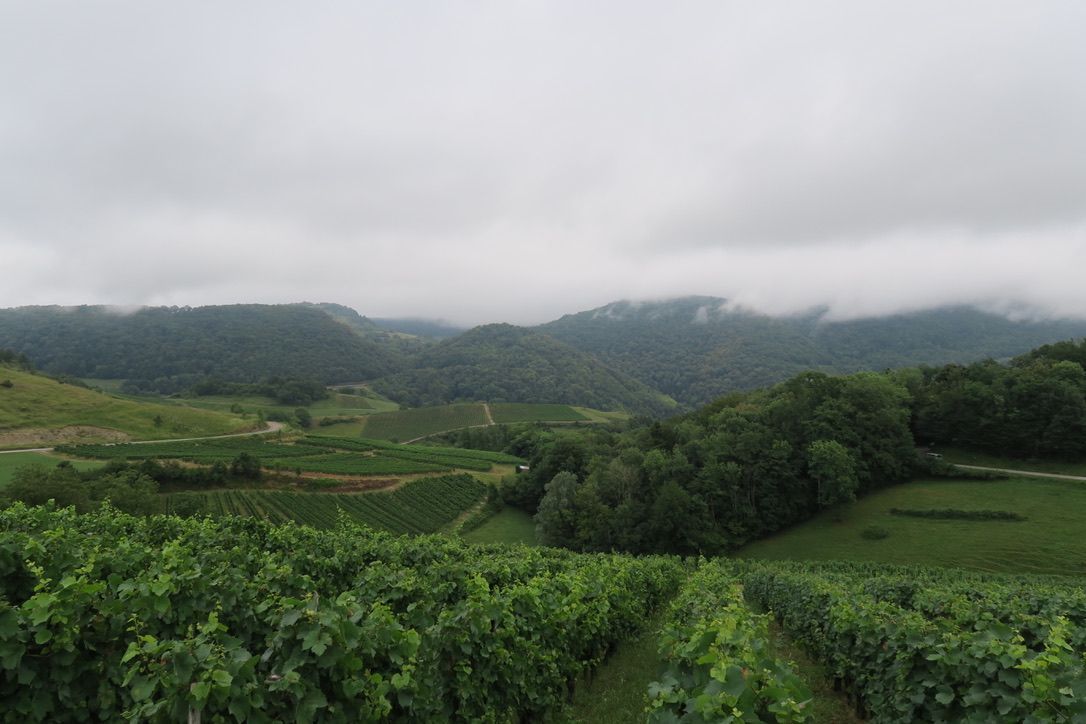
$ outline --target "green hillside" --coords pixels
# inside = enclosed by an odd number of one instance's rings
[[[413,368],[375,380],[372,388],[392,399],[413,406],[429,406],[464,400],[485,400],[493,402],[530,402],[578,405],[609,410],[619,409],[638,414],[663,415],[676,410],[676,403],[623,373],[611,369],[594,358],[544,334],[506,324],[495,324],[475,328],[461,335],[424,349],[413,359]]]
[[[249,383],[272,376],[304,377],[327,383],[363,380],[392,371],[402,365],[400,347],[383,331],[367,337],[359,334],[356,328],[313,305],[248,305],[143,308],[127,315],[106,307],[26,307],[0,310],[0,346],[27,355],[38,369],[81,377],[131,380],[140,389],[165,393],[179,392],[206,376]]]
[[[841,373],[926,364],[964,363],[989,357],[999,359],[1017,355],[1043,343],[1086,335],[1086,321],[1021,322],[963,307],[840,322],[824,320],[821,309],[795,316],[773,317],[730,307],[726,300],[713,297],[688,297],[660,302],[618,302],[555,320],[536,329],[598,358],[608,365],[687,404],[700,404],[731,391],[752,389],[773,384],[807,369]]]
[[[105,442],[132,439],[160,439],[217,435],[250,429],[254,423],[236,415],[173,405],[131,401],[61,382],[51,378],[8,367],[0,367],[0,448],[19,448],[78,442]]]
[[[894,486],[865,496],[845,511],[830,511],[773,536],[746,546],[738,555],[750,559],[843,560],[899,564],[938,565],[996,572],[1078,574],[1086,573],[1086,541],[1081,537],[1082,521],[1086,519],[1086,483],[1024,478],[986,481],[921,480]],[[892,510],[995,510],[1017,513],[1026,520],[1018,521],[925,518],[890,514]],[[877,538],[865,537],[865,531],[880,529],[886,536]]]

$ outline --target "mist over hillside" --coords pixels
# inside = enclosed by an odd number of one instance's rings
[[[373,381],[377,389],[402,404],[425,405],[468,399],[566,403],[663,415],[673,407],[667,398],[697,406],[723,393],[773,384],[807,368],[835,373],[1013,357],[1043,344],[1086,336],[1086,321],[1064,320],[1036,321],[1018,320],[968,307],[951,307],[907,314],[841,321],[828,320],[823,308],[792,316],[770,316],[738,307],[719,297],[693,296],[661,301],[619,301],[531,328],[496,323],[464,331],[433,320],[371,319],[349,307],[330,303],[121,309],[102,307],[28,307],[0,310],[0,346],[25,355],[44,371],[84,377],[136,380],[140,389],[178,392],[207,377],[246,382],[277,375],[311,378],[325,383]]]

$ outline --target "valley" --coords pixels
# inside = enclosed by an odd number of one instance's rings
[[[758,363],[729,357],[730,392],[698,407],[696,382],[673,398],[622,372],[617,356],[606,363],[538,333],[498,324],[435,341],[381,329],[338,305],[302,305],[302,315],[326,314],[337,329],[400,357],[385,373],[328,377],[304,365],[235,375],[160,374],[152,357],[141,358],[155,381],[99,376],[80,380],[33,369],[33,360],[8,352],[0,369],[0,433],[55,450],[0,454],[0,537],[19,554],[6,564],[0,609],[0,665],[55,683],[57,694],[44,699],[5,674],[0,686],[16,711],[63,720],[75,696],[102,717],[154,711],[260,713],[310,708],[316,720],[334,720],[336,711],[367,712],[376,720],[499,717],[627,721],[674,721],[698,706],[779,721],[1002,720],[1078,711],[1078,698],[1061,692],[1086,673],[1077,657],[1086,628],[1077,580],[1086,573],[1086,551],[1078,534],[1086,514],[1086,482],[991,474],[957,464],[1067,475],[1086,472],[1086,383],[1077,342],[1022,351],[1013,359],[832,374],[833,360],[771,386],[742,390]],[[104,698],[38,663],[59,655],[122,680]],[[226,656],[192,670],[161,667],[211,635]],[[65,640],[41,609],[55,601],[88,626]],[[109,613],[144,608],[153,641]],[[651,343],[681,361],[680,339],[652,342],[624,326],[630,347]],[[998,685],[981,693],[993,662],[980,644],[1004,646]],[[298,684],[254,697],[254,682],[279,676]],[[935,651],[964,646],[977,654],[920,666]],[[98,636],[125,640],[125,657],[99,655]],[[34,556],[43,536],[69,552],[57,561]],[[1055,688],[1043,689],[1029,673],[1043,655]],[[191,577],[208,566],[259,584]],[[384,681],[357,685],[356,655]],[[634,310],[616,307],[592,318],[620,324]],[[212,589],[239,603],[208,614]],[[97,565],[127,569],[127,579],[100,580]],[[121,605],[127,584],[149,590],[147,598]],[[362,643],[368,635],[396,644],[384,654]],[[108,531],[124,529],[129,543],[111,551]],[[443,664],[452,645],[470,672]],[[65,564],[83,555],[95,561],[77,572]],[[871,674],[889,666],[901,671],[892,680]],[[180,680],[208,685],[179,695]],[[301,620],[322,622],[289,634]],[[107,531],[99,541],[79,532]]]

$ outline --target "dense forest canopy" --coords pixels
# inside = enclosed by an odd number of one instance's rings
[[[1049,457],[1075,459],[1086,456],[1086,373],[1082,367],[1086,357],[1086,341],[1047,345],[1015,359],[1009,366],[988,360],[965,366],[949,365],[939,368],[924,368],[908,382],[914,397],[914,425],[918,442],[953,445],[1018,457]]]
[[[104,307],[27,307],[0,310],[0,345],[27,356],[40,370],[83,377],[138,380],[140,388],[166,393],[178,392],[210,375],[227,381],[250,382],[277,376],[313,378],[325,383],[364,380],[392,371],[403,363],[400,350],[380,339],[367,339],[312,305],[232,305],[191,308],[145,308],[126,315]]]
[[[506,493],[510,503],[535,511],[545,541],[584,550],[662,551],[685,554],[721,552],[775,531],[874,488],[908,478],[917,461],[909,426],[909,393],[902,384],[888,376],[868,372],[840,378],[810,371],[771,389],[726,397],[696,412],[664,422],[646,422],[624,432],[540,433],[528,473],[515,478]]]
[[[933,462],[918,455],[918,445],[955,445],[1009,455],[1082,459],[1086,454],[1086,372],[1077,360],[1086,350],[1086,341],[1047,346],[1005,364],[992,361],[839,376],[807,371],[771,388],[725,396],[689,414],[661,422],[642,420],[622,430],[556,431],[524,430],[511,439],[489,435],[530,460],[529,472],[509,480],[505,491],[507,502],[534,513],[544,541],[580,550],[620,550],[632,552],[719,553],[806,519],[821,510],[841,505],[878,487],[905,480],[918,472],[930,473]]]
[[[1086,322],[1066,321],[1038,322],[1016,321],[964,307],[841,322],[825,321],[821,309],[800,316],[772,317],[730,307],[723,298],[689,297],[661,302],[620,302],[565,317],[536,328],[598,358],[607,364],[689,405],[703,404],[726,392],[753,389],[773,384],[809,368],[838,373],[898,368],[905,366],[1009,358],[1045,342],[1086,335]]]
[[[602,364],[592,357],[540,333],[510,325],[500,324],[478,327],[457,337],[426,348],[414,358],[412,368],[377,380],[373,385],[374,390],[395,400],[416,406],[441,404],[462,400],[485,400],[493,402],[543,402],[580,405],[601,409],[620,409],[640,414],[663,415],[676,409],[675,402],[637,381]]]

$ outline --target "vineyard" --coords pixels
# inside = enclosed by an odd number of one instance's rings
[[[479,403],[471,403],[409,409],[368,415],[364,420],[363,435],[367,438],[402,442],[442,432],[469,427],[488,425],[484,406]],[[523,422],[580,422],[595,421],[568,405],[524,403],[490,403],[490,407],[493,423],[504,424]],[[595,413],[599,417],[606,419],[603,413]]]
[[[497,424],[535,421],[556,422],[564,422],[587,421],[587,417],[568,405],[552,404],[494,403],[490,405],[493,419]]]
[[[342,516],[374,528],[395,533],[426,533],[438,531],[482,498],[486,492],[486,486],[468,474],[422,478],[410,481],[392,491],[357,494],[324,493],[318,494],[269,490],[232,490],[174,493],[166,496],[166,512],[205,513],[213,516],[236,515],[265,519],[273,523],[294,522],[325,529],[334,527]]]
[[[775,617],[785,632],[825,666],[862,715],[878,722],[1045,722],[1086,721],[1086,591],[1077,579],[1031,576],[1005,576],[940,569],[845,563],[746,563],[720,561],[704,563],[675,598],[661,636],[661,650],[668,665],[660,679],[649,687],[653,721],[677,721],[686,715],[697,721],[727,721],[731,712],[744,712],[738,721],[809,721],[810,692],[786,662],[774,658],[767,645],[769,618]],[[773,613],[756,614],[750,607]]]
[[[444,431],[487,424],[485,412],[482,404],[472,403],[410,409],[370,415],[364,418],[363,434],[368,438],[379,439],[402,442]]]
[[[252,721],[522,721],[562,717],[572,682],[599,663],[615,644],[636,630],[664,602],[684,572],[675,559],[576,554],[546,549],[469,547],[448,539],[395,537],[343,523],[333,531],[270,524],[241,517],[216,519],[134,518],[110,511],[90,515],[17,505],[0,512],[0,690],[7,721]]]
[[[245,494],[223,499],[225,518],[131,517],[108,510],[90,515],[17,505],[0,512],[0,689],[8,720],[182,720],[197,710],[210,721],[322,720],[499,721],[564,719],[571,684],[663,607],[659,676],[646,687],[649,721],[814,722],[812,688],[769,642],[773,624],[819,661],[860,715],[876,722],[1054,722],[1086,720],[1086,589],[1074,578],[1005,575],[873,564],[702,560],[697,565],[669,558],[575,553],[553,549],[468,546],[445,537],[395,537],[355,524],[346,505],[307,512],[308,499],[363,501],[403,495],[410,521],[391,509],[367,511],[368,522],[391,529],[435,530],[456,513],[442,502],[451,495],[472,496],[467,485],[454,494],[452,477],[378,494],[347,496]],[[267,523],[253,518],[304,519],[330,530]]]
[[[83,445],[63,447],[64,452],[81,457],[112,460],[177,459],[202,464],[227,463],[243,453],[256,458],[265,469],[344,475],[400,475],[449,471],[457,469],[488,471],[496,464],[515,464],[523,461],[518,458],[500,453],[444,447],[405,446],[379,440],[310,436],[289,444],[240,438],[232,439],[145,444]]]

